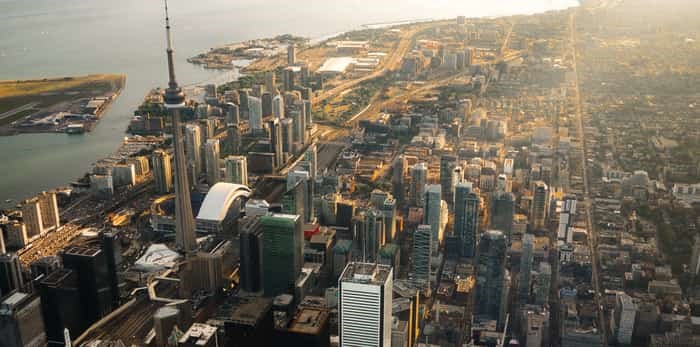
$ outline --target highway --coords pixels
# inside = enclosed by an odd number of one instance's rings
[[[602,333],[603,346],[608,346],[607,335],[607,328],[605,322],[605,318],[602,304],[598,270],[597,233],[594,227],[591,211],[591,203],[587,162],[587,149],[585,139],[581,97],[580,93],[579,78],[577,67],[576,42],[575,21],[575,12],[571,12],[569,20],[569,27],[571,48],[573,57],[574,87],[575,109],[576,117],[578,121],[578,130],[579,140],[583,149],[582,158],[582,173],[584,189],[584,201],[583,205],[589,238],[588,239],[592,263],[592,285],[595,291],[595,301],[598,311],[598,328]]]

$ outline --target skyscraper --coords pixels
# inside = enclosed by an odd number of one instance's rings
[[[296,64],[296,47],[294,43],[288,45],[287,50],[287,63],[290,67],[291,66]]]
[[[21,209],[22,213],[23,221],[26,227],[27,232],[27,236],[31,239],[40,235],[44,233],[43,223],[41,210],[39,200],[36,198],[24,201]]]
[[[229,123],[231,124],[227,124],[227,141],[229,145],[228,154],[236,155],[240,154],[241,148],[241,133],[239,125]]]
[[[2,254],[6,253],[6,245],[5,241],[4,234],[3,232],[0,232],[0,254]]]
[[[154,150],[152,157],[153,173],[157,191],[161,194],[166,194],[172,191],[172,180],[171,157],[165,150]]]
[[[167,7],[167,2],[165,9],[166,15],[167,54],[169,77],[168,87],[165,92],[164,101],[164,106],[171,112],[172,116],[173,141],[175,161],[175,209],[176,231],[176,243],[179,249],[188,253],[196,249],[197,245],[195,237],[195,229],[190,197],[190,189],[186,172],[187,172],[186,160],[180,122],[180,114],[185,105],[185,96],[181,89],[176,82],[174,65],[173,52],[170,36],[170,28]]]
[[[442,191],[442,196],[445,201],[451,206],[454,202],[454,198],[452,194],[452,185],[453,177],[452,172],[457,166],[457,157],[453,155],[446,154],[441,156],[440,161],[440,183]]]
[[[521,305],[527,304],[530,296],[531,275],[534,252],[534,235],[530,234],[524,234],[522,241],[522,250],[520,266],[520,272],[518,288],[518,300]]]
[[[284,98],[279,94],[278,94],[273,97],[272,102],[272,114],[273,114],[275,118],[284,118],[285,116],[284,111],[285,107],[284,102]]]
[[[225,160],[226,174],[225,181],[229,183],[248,185],[247,162],[247,158],[244,156],[228,156]]]
[[[59,269],[44,277],[38,286],[41,297],[42,316],[43,316],[48,341],[51,346],[62,346],[64,342],[64,329],[68,329],[71,336],[76,337],[80,335],[91,323],[85,317],[82,306],[86,304],[82,300],[78,286],[78,277],[75,271],[67,269]]]
[[[301,270],[303,259],[303,232],[301,226],[301,217],[297,215],[278,214],[260,216],[260,220],[263,232],[263,283],[265,295],[272,297],[284,293],[290,293]]]
[[[262,103],[261,99],[253,96],[248,96],[248,101],[249,123],[249,127],[253,133],[258,134],[263,131],[263,116]]]
[[[80,307],[86,320],[91,324],[95,322],[113,310],[113,296],[111,292],[110,280],[110,276],[107,265],[107,260],[104,253],[98,248],[73,246],[66,249],[61,255],[62,261],[64,268],[69,269],[76,273],[78,278],[78,289],[82,303]]]
[[[506,236],[507,241],[510,242],[511,238],[513,221],[515,210],[515,200],[512,193],[500,193],[496,192],[491,202],[490,221],[490,225],[491,229],[499,230],[503,231]]]
[[[302,217],[302,222],[306,222],[305,218],[307,214],[306,211],[308,193],[307,188],[307,180],[294,181],[292,186],[287,188],[286,192],[282,196],[281,201],[283,213],[288,214],[298,215]]]
[[[24,286],[24,279],[23,279],[21,266],[18,255],[14,253],[5,253],[0,255],[0,297],[8,295],[12,290],[23,290]]]
[[[475,291],[475,314],[486,319],[499,321],[499,325],[504,323],[500,321],[502,308],[504,308],[504,304],[503,300],[506,295],[503,291],[508,288],[505,282],[507,276],[505,267],[506,245],[505,235],[501,231],[493,230],[489,230],[482,234],[479,246],[479,254],[477,260],[477,268]]]
[[[242,120],[243,119],[249,119],[249,101],[248,101],[250,89],[239,89],[238,92],[239,98],[238,96],[239,102],[239,108]]]
[[[315,180],[318,174],[318,165],[317,160],[318,158],[317,145],[315,142],[310,144],[308,148],[304,154],[304,161],[308,167],[307,168],[309,173],[312,180]]]
[[[282,135],[282,150],[284,154],[283,156],[285,161],[292,156],[295,152],[297,147],[294,144],[294,121],[290,118],[280,118],[280,123]]]
[[[277,93],[276,80],[276,76],[274,71],[269,71],[265,73],[265,89],[269,92],[273,94]]]
[[[282,131],[279,119],[274,118],[268,122],[268,125],[270,134],[270,138],[271,152],[274,153],[274,164],[276,170],[282,167],[284,163],[283,156]]]
[[[261,94],[262,112],[263,117],[271,116],[273,113],[273,97],[271,93],[269,92],[265,92]]]
[[[257,293],[263,290],[263,232],[259,217],[241,219],[240,246],[240,284],[242,289],[250,293]]]
[[[306,142],[306,134],[305,117],[303,111],[294,105],[289,111],[289,117],[293,118],[294,124],[294,141],[302,145]]]
[[[313,123],[312,114],[312,103],[307,97],[303,102],[305,113],[305,124],[307,128],[308,128],[312,127]],[[309,98],[311,97],[311,92],[309,92]],[[306,90],[311,90],[310,88],[306,88]]]
[[[393,242],[396,236],[396,218],[397,210],[396,201],[393,197],[389,196],[383,203],[381,207],[384,216],[384,220],[385,228],[384,226],[385,234],[384,239],[386,244],[387,243]]]
[[[338,307],[339,333],[340,347],[372,346],[381,347],[391,347],[392,312],[393,270],[391,266],[371,263],[359,263],[353,262],[348,264],[340,277],[338,286],[340,291]]]
[[[105,259],[107,276],[107,281],[111,295],[112,307],[119,307],[121,296],[119,286],[121,282],[117,273],[122,263],[121,243],[120,234],[118,233],[103,231],[100,236],[100,249],[104,255]]]
[[[618,343],[625,345],[629,345],[632,341],[632,337],[635,326],[635,322],[637,314],[637,306],[634,302],[631,296],[623,292],[616,295],[616,303],[614,313],[615,333]]]
[[[384,243],[384,226],[383,215],[381,211],[374,209],[369,209],[365,214],[365,219],[363,224],[364,228],[363,227],[359,242],[361,249],[361,254],[365,262],[377,262],[377,254]]]
[[[478,195],[473,191],[471,182],[462,182],[457,185],[455,191],[454,226],[454,234],[458,237],[459,243],[459,254],[464,257],[474,257],[476,253],[476,244],[478,232],[479,218],[479,210],[480,200]]]
[[[220,154],[220,147],[218,139],[209,139],[205,145],[206,161],[206,171],[207,183],[210,187],[221,181],[221,171],[219,162]]]
[[[544,228],[546,223],[547,215],[549,204],[549,189],[546,183],[542,181],[538,181],[534,183],[534,187],[532,207],[530,216],[530,220],[533,230],[539,230]]]
[[[293,67],[286,67],[283,71],[283,89],[286,91],[290,91],[294,90],[295,86],[295,79],[296,75],[295,68]]]
[[[548,300],[550,293],[551,280],[552,272],[551,265],[546,262],[540,262],[533,290],[535,298],[535,305],[544,305]]]
[[[189,176],[193,184],[196,184],[197,177],[203,172],[203,168],[201,155],[202,139],[202,132],[200,126],[196,124],[187,124],[185,130],[185,151],[188,170],[190,171]]]
[[[7,347],[24,347],[45,346],[47,342],[46,334],[41,312],[41,303],[39,297],[27,293],[17,292],[4,298],[0,305],[0,336],[2,336],[2,346]]]
[[[295,205],[302,209],[301,213],[297,213],[302,216],[302,223],[309,223],[312,219],[314,215],[313,200],[313,182],[311,181],[309,172],[301,170],[296,170],[287,174],[287,191],[291,191],[297,184],[301,184],[301,188],[300,192],[303,192],[301,204]],[[295,203],[299,203],[298,199],[294,197]]]
[[[399,155],[396,159],[393,164],[392,173],[392,193],[396,199],[401,206],[405,201],[405,196],[406,188],[404,185],[404,178],[406,174],[408,166],[406,159],[403,155]]]
[[[410,193],[411,205],[421,207],[424,205],[424,199],[425,187],[427,183],[427,179],[428,169],[427,164],[423,163],[418,163],[411,168],[411,180]]]
[[[692,247],[692,250],[690,266],[690,271],[693,276],[696,276],[700,271],[700,234],[696,234],[694,238],[694,243]]]
[[[237,105],[233,103],[227,103],[226,106],[226,116],[225,120],[227,124],[233,124],[238,125],[240,122],[240,111],[238,105]]]
[[[58,205],[55,192],[43,192],[38,194],[38,199],[42,218],[43,228],[46,230],[50,230],[58,228],[60,226],[60,222]]]
[[[413,257],[412,261],[413,269],[413,275],[414,281],[426,287],[430,287],[430,269],[431,261],[432,239],[432,230],[430,226],[423,224],[424,225],[419,225],[415,231],[413,241]]]
[[[456,186],[464,180],[464,169],[460,166],[456,166],[451,173],[451,180],[449,188],[449,200],[447,200],[448,203],[451,209],[454,207]]]
[[[443,230],[442,208],[441,187],[440,185],[427,185],[425,192],[424,207],[424,218],[423,223],[431,226],[433,237],[433,241],[435,241],[437,245],[443,238]]]

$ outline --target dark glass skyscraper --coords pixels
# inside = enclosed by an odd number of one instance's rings
[[[19,258],[15,253],[6,253],[4,254],[0,254],[0,297],[8,295],[12,290],[20,290],[24,287],[24,283]]]
[[[256,293],[262,291],[263,276],[262,261],[263,252],[262,248],[263,244],[263,233],[259,218],[247,218],[241,221],[240,244],[240,280],[241,288],[250,293]]]
[[[455,190],[454,221],[454,232],[459,241],[459,250],[460,256],[467,257],[475,257],[476,240],[478,232],[479,210],[480,201],[479,197],[472,189],[472,184],[468,182],[462,182],[457,185]]]
[[[515,211],[515,200],[512,193],[495,193],[491,202],[491,206],[490,219],[491,217],[490,225],[491,229],[502,230],[506,236],[507,241],[510,242],[511,238],[513,219]]]
[[[496,230],[489,230],[482,234],[479,246],[479,252],[477,262],[477,273],[475,289],[475,314],[481,318],[500,321],[502,309],[504,309],[504,300],[507,291],[505,262],[506,254],[506,240],[503,232]],[[500,324],[504,323],[499,321]]]
[[[454,197],[452,189],[452,174],[454,169],[457,165],[457,157],[453,155],[442,155],[440,159],[440,179],[442,198],[447,202],[450,207],[454,204]]]
[[[518,299],[520,304],[527,304],[530,296],[531,275],[534,249],[534,235],[530,234],[524,234],[522,241],[522,250],[520,268],[520,272],[518,288]]]
[[[99,248],[79,247],[76,246],[67,248],[61,255],[64,268],[69,269],[76,273],[78,277],[78,287],[82,303],[81,307],[84,313],[86,320],[91,324],[110,312],[113,307],[113,298],[112,289],[108,264],[105,254]]]

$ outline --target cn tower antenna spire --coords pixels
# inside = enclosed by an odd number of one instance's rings
[[[167,48],[166,48],[169,77],[168,88],[166,89],[165,98],[165,106],[168,108],[180,108],[184,107],[184,95],[181,89],[178,85],[176,81],[174,63],[172,43],[169,19],[168,6],[167,0],[164,0],[165,17]]]

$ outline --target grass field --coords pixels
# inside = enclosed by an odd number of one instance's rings
[[[97,75],[92,75],[77,77],[70,77],[49,79],[33,80],[8,80],[0,81],[0,98],[30,95],[67,90],[78,89],[83,89],[90,86],[119,82],[123,79],[123,75],[109,74],[101,74]]]
[[[0,113],[2,113],[31,102],[39,102],[40,106],[47,106],[61,102],[75,99],[78,97],[84,97],[102,94],[112,91],[116,91],[123,87],[125,79],[124,75],[111,74],[87,75],[86,76],[30,80],[8,80],[0,81]]]
[[[25,110],[15,113],[17,114],[0,119],[0,126],[8,125],[9,124],[17,120],[22,119],[38,111],[35,109],[27,109],[29,110]]]

